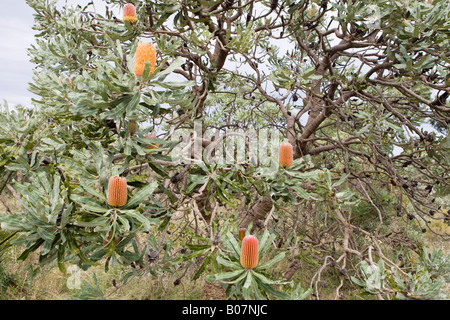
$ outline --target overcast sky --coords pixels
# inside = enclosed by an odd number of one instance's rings
[[[32,28],[34,20],[34,10],[27,5],[25,0],[0,0],[0,12],[3,12],[0,18],[0,65],[2,66],[0,70],[0,105],[6,100],[10,107],[19,104],[29,107],[31,106],[31,99],[34,95],[28,91],[28,83],[32,82],[34,64],[30,62],[30,58],[27,53],[27,49],[34,43],[34,36],[35,32]],[[66,4],[86,4],[87,0],[58,0],[60,6]],[[99,13],[104,13],[101,0],[95,0],[94,3]]]
[[[27,49],[34,41],[34,30],[32,30],[34,11],[26,4],[25,0],[13,1],[8,1],[2,0],[0,3],[0,12],[3,12],[0,18],[0,62],[1,66],[0,73],[0,95],[1,105],[5,99],[11,107],[19,103],[30,107],[31,93],[27,91],[28,83],[32,81],[33,71],[32,73],[33,64],[29,62],[29,57],[27,54]]]

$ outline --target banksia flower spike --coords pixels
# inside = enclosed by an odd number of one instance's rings
[[[246,230],[246,228],[239,228],[238,233],[239,231],[239,239],[242,241],[245,236]]]
[[[127,185],[126,178],[124,177],[114,176],[110,178],[108,186],[108,196],[107,198],[108,204],[114,207],[120,207],[125,205],[127,201]]]
[[[258,239],[253,235],[248,235],[243,238],[241,247],[241,251],[240,262],[243,267],[247,269],[251,269],[255,268],[258,264],[259,256],[259,248]]]
[[[156,49],[154,45],[150,43],[144,42],[140,42],[137,47],[135,56],[134,67],[134,72],[137,77],[142,76],[145,66],[146,61],[150,61],[150,70],[149,74],[152,74],[154,72],[156,64]]]
[[[279,149],[279,164],[283,166],[284,167],[288,167],[292,165],[293,161],[293,148],[291,144],[287,142],[282,142]]]
[[[159,147],[159,145],[157,144],[150,144],[145,148],[150,149],[155,149]],[[148,134],[150,135],[146,135],[145,138],[152,139],[156,139],[157,137],[156,135]]]
[[[134,4],[128,3],[123,7],[123,21],[128,21],[132,24],[134,24],[137,22],[136,11]]]

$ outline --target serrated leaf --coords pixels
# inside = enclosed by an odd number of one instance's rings
[[[209,244],[184,244],[186,245],[182,245],[192,251],[203,250],[211,248],[211,245]]]
[[[134,219],[135,219],[141,223],[142,223],[143,227],[145,231],[149,231],[152,224],[154,225],[158,224],[159,220],[155,219],[151,219],[146,217],[139,212],[134,210],[125,210],[127,211],[122,211],[125,215]]]
[[[77,226],[84,227],[92,228],[105,225],[108,223],[109,219],[108,217],[103,217],[103,216],[101,217],[97,217],[90,221],[75,221],[73,224]]]
[[[164,81],[165,78],[176,69],[180,67],[184,62],[184,58],[180,57],[177,57],[167,68],[157,74],[158,76],[158,77],[157,81],[161,82]]]
[[[72,194],[71,197],[72,200],[78,203],[82,206],[82,208],[88,211],[90,211],[98,213],[106,213],[109,209],[102,206],[102,204],[95,200],[91,198],[82,196],[76,194]]]
[[[37,230],[37,232],[42,239],[47,242],[52,242],[55,236],[55,234],[47,231],[42,228],[38,227]]]
[[[92,195],[100,199],[101,200],[106,202],[107,199],[106,198],[105,194],[99,192],[93,188],[88,185],[86,181],[82,180],[80,180],[80,184],[83,188],[86,191]]]
[[[243,279],[247,275],[244,269],[240,269],[242,270],[237,270],[229,272],[226,272],[214,275],[214,280],[217,281],[230,284],[235,283]]]
[[[267,300],[267,299],[261,292],[261,290],[257,281],[254,276],[253,278],[252,276],[252,286],[253,292],[258,300]]]
[[[290,300],[290,296],[287,294],[276,290],[267,282],[267,278],[263,277],[261,274],[255,273],[255,279],[258,284],[260,288],[268,294],[279,299],[284,300]],[[266,278],[265,279],[265,280],[262,279]]]
[[[275,239],[276,235],[270,235],[269,231],[266,228],[259,242],[259,256],[262,257],[264,253],[270,246],[273,240]]]
[[[252,273],[254,273],[250,270],[246,271],[247,273],[246,279],[243,287],[247,289],[251,286],[253,277],[252,278]]]
[[[223,258],[219,256],[216,260],[218,263],[230,268],[234,269],[238,268],[238,269],[243,267],[240,264],[240,263],[228,260]]]
[[[144,200],[148,199],[151,194],[155,191],[158,186],[158,182],[157,181],[153,181],[153,182],[149,184],[134,194],[131,199],[127,202],[125,206],[121,207],[124,209],[129,209],[134,208],[143,202],[144,202]]]
[[[181,262],[192,260],[192,259],[202,255],[206,253],[211,249],[208,248],[203,250],[194,251],[186,255],[182,255],[178,256],[175,260],[172,261],[173,264],[178,264]]]
[[[285,252],[282,252],[280,253],[270,260],[256,267],[255,270],[262,270],[266,269],[270,267],[276,263],[282,260],[285,256]]]
[[[342,184],[347,178],[350,174],[351,173],[346,173],[348,174],[343,174],[338,181],[333,184],[332,187],[336,187]]]
[[[294,185],[290,186],[293,190],[297,192],[298,196],[299,196],[304,199],[308,200],[311,196],[307,191],[300,186],[298,185]]]
[[[73,203],[70,203],[68,207],[63,210],[61,217],[60,227],[63,228],[65,227],[69,220],[69,217],[73,209]]]
[[[228,248],[228,249],[232,250],[233,255],[237,258],[241,257],[240,256],[241,247],[240,246],[233,235],[232,236],[231,232],[227,232],[227,233],[222,241]]]
[[[192,280],[195,280],[199,278],[200,276],[205,270],[211,259],[211,255],[207,255],[204,259],[201,265],[194,275],[193,274]]]

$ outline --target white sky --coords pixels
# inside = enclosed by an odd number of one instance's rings
[[[0,101],[1,105],[5,99],[11,107],[19,103],[29,107],[32,94],[27,91],[28,83],[32,81],[33,71],[32,72],[33,64],[29,62],[29,58],[27,54],[27,49],[34,41],[34,30],[32,30],[34,11],[26,4],[24,0],[14,1],[8,1],[2,0],[0,3],[0,11],[4,13],[0,16],[0,66]]]
[[[27,49],[34,43],[34,36],[35,32],[32,28],[34,20],[34,10],[26,4],[25,0],[0,0],[0,12],[4,12],[0,17],[0,105],[6,100],[10,107],[21,104],[27,107],[31,106],[31,98],[35,96],[27,90],[28,83],[32,82],[34,64],[30,62],[30,58],[27,53]],[[85,0],[58,0],[59,5],[70,4],[77,4],[84,5],[89,2]],[[99,0],[94,0],[94,4],[97,4],[96,9],[103,14],[103,1]]]

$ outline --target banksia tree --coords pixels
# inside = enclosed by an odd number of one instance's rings
[[[449,16],[448,1],[407,0],[400,6],[384,1],[326,1],[268,1],[100,0],[81,6],[63,5],[62,1],[30,0],[25,2],[34,9],[36,43],[27,52],[36,70],[28,88],[34,96],[29,106],[0,107],[0,199],[15,199],[24,205],[7,208],[0,204],[0,221],[2,229],[14,231],[23,250],[22,259],[34,251],[42,264],[57,260],[61,269],[68,263],[91,265],[101,261],[119,262],[127,269],[132,261],[153,273],[189,275],[193,255],[202,261],[195,273],[195,278],[214,271],[216,280],[251,286],[261,280],[261,290],[254,290],[257,299],[271,280],[255,275],[265,269],[270,277],[277,275],[265,258],[287,252],[324,233],[328,241],[314,242],[314,259],[325,260],[331,251],[335,263],[319,264],[312,280],[299,272],[290,276],[294,282],[310,283],[318,300],[327,268],[346,270],[326,283],[336,286],[336,296],[347,279],[364,288],[366,274],[381,279],[395,272],[396,280],[382,284],[376,294],[384,299],[397,298],[402,291],[417,297],[415,265],[426,271],[428,265],[421,262],[422,231],[450,221],[448,210],[450,142],[448,27]],[[240,262],[241,242],[236,233],[238,227],[247,227],[247,233],[258,234],[260,263],[253,269],[245,269]],[[127,173],[128,198],[123,187],[121,202],[110,205],[101,186],[108,187],[108,172]],[[167,244],[165,265],[161,259],[145,260],[149,247],[135,244],[139,232],[151,233],[157,251]],[[121,240],[116,248],[112,240],[106,251],[102,242],[109,230]],[[190,226],[191,213],[171,220],[172,213],[189,209],[195,214],[195,230]],[[280,143],[274,132],[288,138],[276,152],[263,152]],[[291,257],[309,262],[311,249]],[[438,292],[438,278],[426,280],[426,286]],[[140,132],[161,132],[155,140],[145,139]],[[401,237],[392,242],[392,225],[399,229]],[[174,252],[180,245],[188,249],[183,258]],[[376,268],[370,257],[376,257],[386,269]],[[399,265],[392,259],[400,253],[405,257]],[[275,237],[265,241],[263,229]],[[277,170],[273,163],[295,170]],[[133,124],[132,119],[140,125],[135,134]],[[158,143],[166,148],[151,150]],[[447,239],[448,230],[438,231]]]
[[[127,201],[127,182],[125,177],[114,176],[110,178],[108,185],[108,196],[107,200],[109,205],[115,207],[120,207],[125,205]]]
[[[134,4],[128,3],[123,7],[123,21],[128,21],[132,24],[134,24],[137,22],[136,11]]]
[[[142,76],[145,66],[146,62],[149,61],[150,63],[150,69],[149,74],[152,74],[154,72],[156,64],[156,49],[154,45],[150,43],[146,42],[140,42],[137,47],[135,56],[134,67],[134,72],[137,77]]]
[[[251,269],[255,268],[258,264],[259,256],[259,243],[257,238],[253,235],[248,235],[243,238],[242,242],[241,249],[240,261],[242,266],[246,269]]]
[[[293,161],[293,148],[291,144],[287,142],[282,142],[279,149],[279,164],[284,167],[288,167],[292,165]]]

